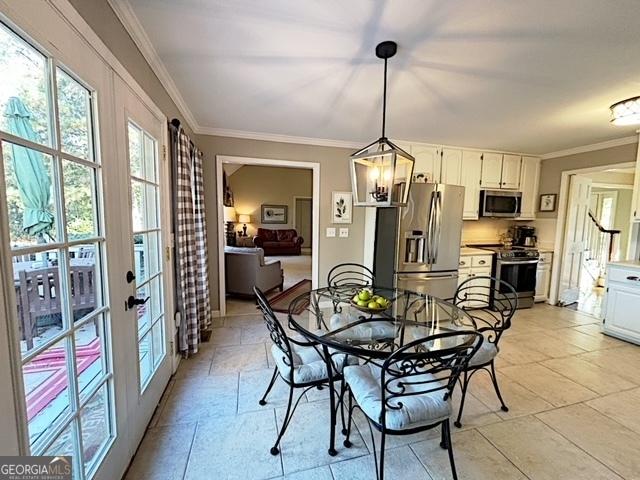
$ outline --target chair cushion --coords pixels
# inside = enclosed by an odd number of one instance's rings
[[[488,341],[485,339],[478,350],[473,356],[470,360],[468,365],[472,367],[482,365],[488,363],[495,358],[499,350],[497,346],[493,343]]]
[[[391,321],[380,320],[373,323],[367,323],[354,326],[334,335],[337,339],[347,337],[353,340],[368,341],[388,339],[392,339],[396,337],[397,326]],[[350,313],[334,313],[330,320],[331,329],[336,330],[351,323],[357,322],[358,318]]]
[[[386,409],[386,425],[387,429],[400,430],[434,424],[449,418],[452,410],[450,398],[444,399],[445,390],[439,390],[435,392],[417,394],[413,396],[403,396],[389,401],[389,404],[396,406],[403,405],[398,409]],[[344,372],[345,379],[356,401],[365,414],[374,421],[381,424],[382,401],[381,380],[381,368],[371,364],[351,366],[345,367]],[[422,382],[436,380],[432,374],[423,374],[411,378],[412,382]],[[405,392],[420,391],[426,388],[406,385]],[[393,391],[393,384],[401,380],[395,380],[390,383]]]
[[[313,347],[301,346],[291,343],[293,363],[293,381],[296,383],[305,383],[325,380],[328,378],[326,364],[319,352]],[[281,375],[288,380],[291,368],[287,363],[287,356],[277,345],[273,344],[271,348],[271,354]],[[357,358],[353,357],[348,357],[343,354],[333,355],[334,367],[338,373],[341,373],[346,359],[347,364],[357,364]]]

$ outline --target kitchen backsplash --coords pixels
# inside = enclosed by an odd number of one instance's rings
[[[547,248],[552,248],[555,238],[556,219],[538,219],[534,221],[525,221],[515,222],[509,219],[485,218],[480,218],[479,220],[463,221],[462,244],[485,243],[498,243],[502,234],[506,232],[513,224],[522,225],[530,225],[536,227],[536,234],[538,238],[538,245]]]

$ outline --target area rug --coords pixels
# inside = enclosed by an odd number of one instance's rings
[[[311,290],[312,284],[311,280],[304,279],[280,293],[268,299],[274,312],[289,313],[289,306],[292,301],[299,296]],[[305,310],[309,303],[308,301],[298,303],[295,310],[291,312],[296,315],[300,314]]]

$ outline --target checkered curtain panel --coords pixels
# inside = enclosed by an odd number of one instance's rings
[[[206,241],[206,223],[205,216],[202,159],[202,152],[195,147],[181,128],[171,127],[172,149],[174,168],[174,225],[176,244],[176,264],[178,308],[181,314],[181,322],[179,326],[179,345],[182,353],[189,355],[197,352],[202,330],[209,328],[211,324],[208,275],[208,261]]]

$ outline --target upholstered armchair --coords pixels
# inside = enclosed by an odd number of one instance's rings
[[[280,261],[272,260],[265,260],[262,248],[250,248],[228,247],[225,247],[225,259],[226,289],[227,293],[239,295],[254,296],[253,288],[257,287],[263,291],[268,291],[278,287],[282,292],[284,277]]]

